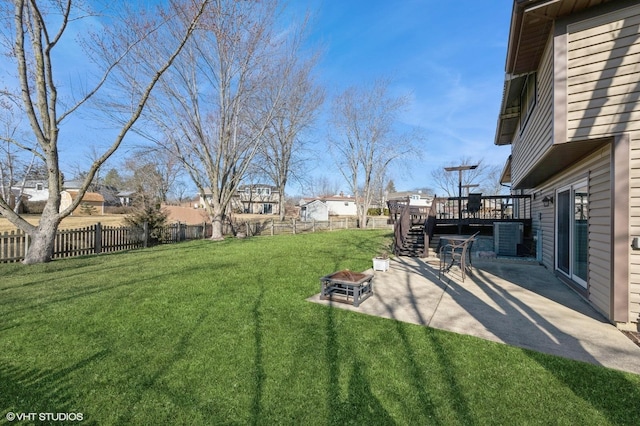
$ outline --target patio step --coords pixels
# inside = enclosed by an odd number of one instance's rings
[[[440,241],[440,237],[439,235],[435,235],[430,239],[429,243],[429,247],[427,249],[427,256],[429,257],[433,257],[437,256],[437,249]]]

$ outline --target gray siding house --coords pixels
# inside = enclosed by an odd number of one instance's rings
[[[640,175],[640,3],[636,0],[514,0],[506,61],[506,75],[495,140],[496,145],[510,145],[511,153],[502,176],[503,183],[510,183],[513,192],[533,195],[532,213],[534,234],[538,237],[538,255],[541,262],[620,328],[638,330],[640,319]]]

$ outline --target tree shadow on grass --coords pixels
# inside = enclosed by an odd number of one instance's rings
[[[425,328],[425,334],[428,339],[441,371],[441,377],[447,386],[443,389],[448,395],[447,400],[451,402],[453,411],[458,417],[461,424],[473,424],[474,420],[470,407],[456,379],[457,367],[453,364],[437,334],[430,330]],[[421,406],[424,417],[436,424],[441,424],[437,417],[437,409],[425,387],[429,381],[418,361],[418,356],[406,331],[406,324],[396,319],[396,330],[402,341],[405,355],[404,359],[410,372],[410,380],[415,392],[420,396]],[[418,323],[422,325],[427,325],[430,319],[423,316],[418,305],[418,299],[411,284],[409,274],[405,278],[405,285],[409,302],[416,315]],[[391,317],[395,319],[394,307],[382,301]],[[418,273],[424,274],[428,271],[423,264],[417,264]],[[444,290],[444,285],[439,282],[433,282],[439,288]]]
[[[587,363],[573,362],[560,358],[533,351],[526,351],[527,356],[543,367],[568,388],[574,394],[592,406],[613,424],[628,425],[637,425],[640,418],[640,376],[635,376],[615,370],[598,367]]]
[[[550,285],[545,274],[541,277],[539,285],[528,288],[519,284],[518,275],[515,269],[500,265],[491,265],[490,273],[483,269],[476,269],[471,279],[498,309],[495,308],[469,290],[471,285],[448,279],[447,293],[463,307],[467,313],[508,344],[523,346],[523,342],[536,340],[550,352],[560,348],[572,347],[573,354],[583,362],[578,362],[528,349],[523,349],[524,354],[543,367],[579,397],[592,406],[614,424],[635,424],[640,417],[640,377],[614,370],[600,367],[598,361],[584,348],[579,340],[563,331],[521,300],[501,285],[496,277],[515,285],[540,294],[549,299],[548,303],[558,303],[600,322],[598,314],[564,287],[552,288],[544,287]],[[443,367],[448,363],[444,352],[437,355]],[[514,340],[513,329],[520,330],[522,341]],[[535,274],[535,270],[527,270],[529,274]],[[455,392],[455,382],[450,389]],[[537,268],[534,264],[526,268]],[[435,349],[443,347],[434,344]]]
[[[155,389],[156,385],[171,369],[176,363],[182,360],[187,356],[188,350],[194,335],[204,322],[209,313],[203,310],[198,317],[191,328],[185,331],[174,347],[170,357],[161,363],[152,375],[142,381],[139,385],[141,392],[138,392],[137,397],[129,401],[130,409],[124,411],[118,419],[117,424],[130,424],[135,423],[133,417],[136,413],[135,408],[144,397],[147,390]],[[168,396],[179,401],[184,396],[168,389],[163,389]],[[171,348],[167,348],[167,353],[170,349]]]
[[[355,424],[370,425],[377,425],[396,424],[393,419],[372,392],[366,366],[363,362],[356,358],[341,361],[338,338],[339,332],[336,327],[335,314],[335,309],[329,305],[326,311],[326,338],[325,357],[328,376],[326,398],[326,405],[328,412],[327,423],[333,425]],[[345,368],[349,364],[351,364],[346,398],[341,394],[340,387],[341,369]]]
[[[259,424],[262,411],[262,402],[266,373],[264,368],[263,353],[263,324],[261,308],[264,298],[265,291],[264,286],[260,286],[260,292],[255,302],[252,310],[252,314],[254,321],[254,342],[255,346],[254,367],[253,375],[255,380],[255,392],[253,397],[251,410],[252,420],[251,424]]]
[[[4,417],[7,412],[20,413],[83,413],[83,424],[95,424],[90,417],[90,413],[85,412],[83,406],[78,406],[74,395],[72,382],[68,376],[77,370],[83,369],[95,362],[99,362],[107,356],[108,350],[103,350],[68,367],[58,370],[42,370],[19,367],[6,362],[0,362],[0,411]]]

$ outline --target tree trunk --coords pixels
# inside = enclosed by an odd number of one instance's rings
[[[210,217],[212,225],[212,235],[210,239],[216,241],[220,241],[224,239],[223,230],[223,215],[215,214]]]
[[[360,216],[360,221],[359,219],[358,227],[362,229],[366,229],[367,223],[367,214],[366,209]]]
[[[60,222],[59,218],[46,217],[43,215],[38,226],[33,234],[29,235],[30,239],[30,243],[24,260],[23,261],[24,264],[32,264],[43,263],[51,261],[53,256],[54,247],[58,226]]]
[[[282,185],[279,190],[280,190],[280,194],[278,195],[279,201],[279,217],[280,221],[284,221],[285,219],[286,208],[285,203],[285,198],[283,193],[284,189],[284,185]]]

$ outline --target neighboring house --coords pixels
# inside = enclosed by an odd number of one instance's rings
[[[300,206],[310,203],[315,200],[319,200],[326,204],[329,216],[357,216],[357,210],[356,199],[353,197],[345,196],[341,194],[327,197],[311,198],[304,198],[300,200]]]
[[[415,192],[409,191],[399,192],[389,193],[387,197],[389,201],[405,201],[409,198],[409,205],[414,206],[426,207],[430,207],[433,201],[434,197],[430,195],[423,193],[420,191]]]
[[[243,185],[238,188],[231,201],[231,209],[244,213],[259,214],[279,214],[279,191],[277,187],[271,185],[261,184],[253,184],[249,185]],[[211,195],[211,190],[205,189],[204,197],[200,195],[200,205],[204,205],[205,201],[210,203]]]
[[[244,213],[261,214],[279,214],[279,191],[277,187],[263,184],[252,184],[250,185],[243,185],[239,187],[236,195],[232,200],[232,209],[240,210]]]
[[[344,196],[342,195],[337,195],[339,196],[327,197],[323,199],[327,205],[328,210],[330,215],[335,216],[357,216],[357,206],[355,197]]]
[[[132,206],[134,195],[135,197],[135,191],[121,191],[116,194],[116,196],[118,199],[121,206],[125,207]]]
[[[86,215],[91,214],[100,215],[104,215],[104,198],[101,194],[93,192],[86,192],[79,205],[72,213],[78,215]],[[61,198],[60,211],[65,209],[78,197],[78,191],[65,190],[61,192]]]
[[[300,205],[300,219],[303,221],[328,221],[329,217],[329,210],[326,203],[320,199],[316,199],[309,202]]]
[[[47,201],[49,193],[48,188],[48,184],[46,180],[26,180],[22,193],[22,200],[32,202],[43,201]],[[15,194],[19,194],[22,187],[20,184],[12,186],[12,190]]]
[[[640,201],[640,89],[640,4],[635,0],[558,0],[554,1],[514,0],[506,62],[506,76],[495,141],[496,145],[511,145],[511,154],[502,175],[502,182],[511,184],[513,192],[532,194],[532,227],[538,241],[538,256],[542,263],[620,328],[638,329],[640,320]]]

